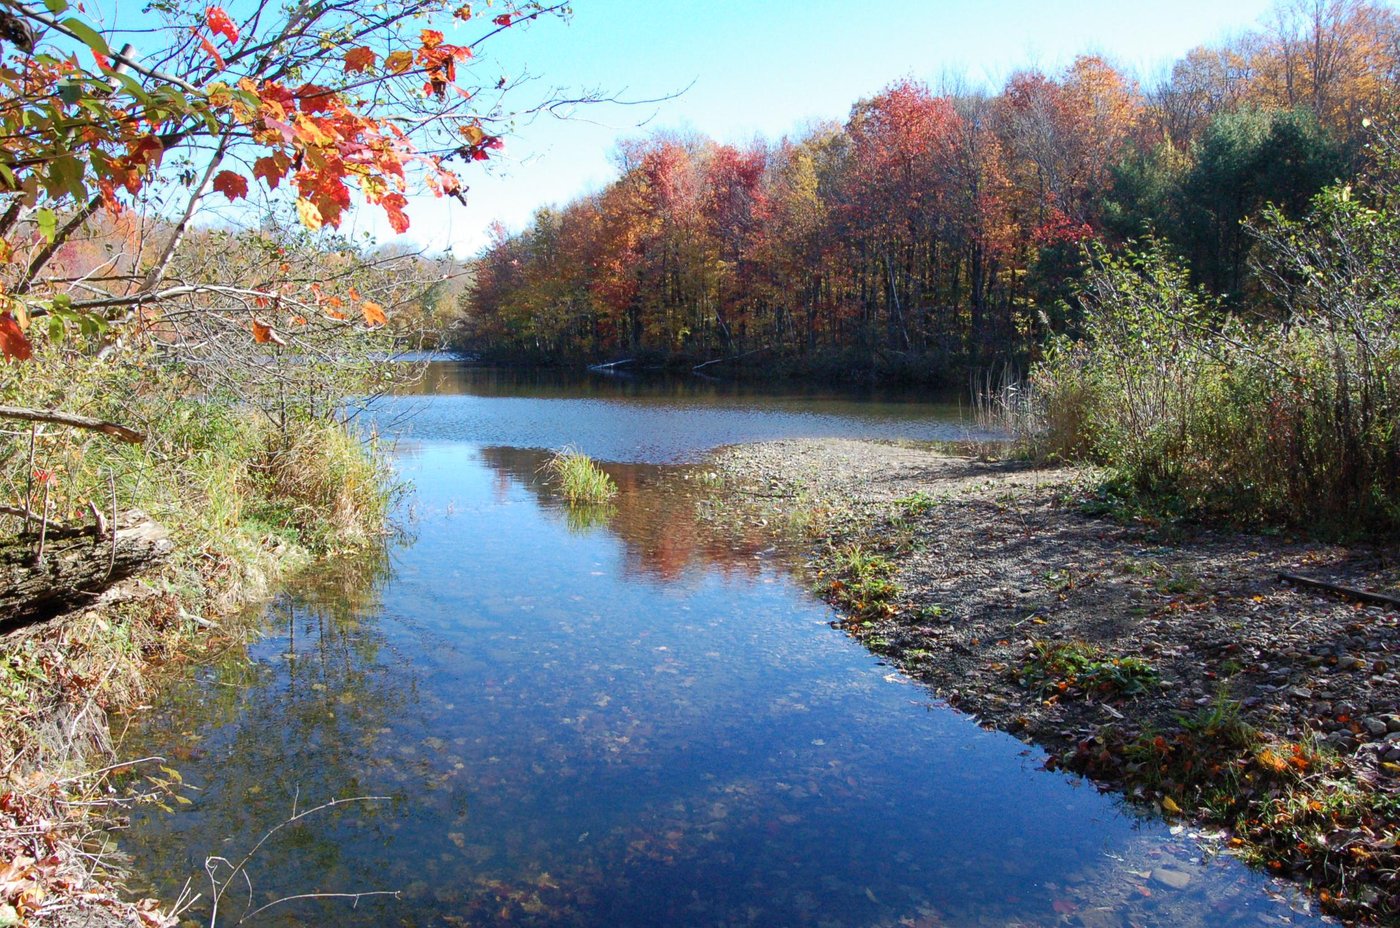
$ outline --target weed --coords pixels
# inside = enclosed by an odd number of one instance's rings
[[[902,591],[892,578],[896,570],[895,564],[883,555],[870,553],[857,544],[833,551],[828,561],[837,578],[827,584],[824,591],[829,599],[845,609],[857,620],[869,620],[891,614],[894,610],[893,602]]]
[[[1139,695],[1159,682],[1158,674],[1145,659],[1133,656],[1117,657],[1105,655],[1101,649],[1083,642],[1037,643],[1033,646],[1034,653],[1020,671],[1022,685],[1036,687],[1042,695],[1087,695],[1118,698]]]
[[[895,500],[894,504],[906,517],[919,517],[934,509],[938,504],[937,499],[922,491],[916,491],[910,494]]]

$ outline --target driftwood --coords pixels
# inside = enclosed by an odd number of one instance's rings
[[[62,528],[48,527],[41,560],[36,560],[38,535],[31,533],[0,541],[0,631],[89,604],[112,584],[167,557],[175,545],[164,528],[140,511],[130,510],[117,516],[115,531],[99,532],[96,527]]]
[[[1278,576],[1281,581],[1305,588],[1313,589],[1361,602],[1388,606],[1395,609],[1400,609],[1400,597],[1357,589],[1329,582],[1280,571]]]
[[[625,365],[637,363],[635,358],[628,358],[612,362],[589,365],[587,369],[590,371],[599,372],[605,371]]]
[[[703,369],[714,365],[737,361],[769,350],[769,346],[765,346],[736,355],[722,357],[703,362],[692,367],[692,373],[698,373]]]
[[[21,407],[0,406],[0,417],[35,422],[52,423],[99,431],[125,442],[138,444],[144,442],[145,436],[140,432],[122,425],[90,417],[51,410],[40,410]]]

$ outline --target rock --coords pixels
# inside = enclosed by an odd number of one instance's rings
[[[1123,921],[1121,917],[1110,908],[1095,908],[1078,913],[1077,918],[1077,924],[1084,928],[1121,928]]]
[[[1388,732],[1394,733],[1400,731],[1400,715],[1392,715],[1383,716],[1382,719],[1386,724]]]
[[[1385,736],[1388,732],[1388,728],[1386,722],[1379,718],[1372,718],[1362,720],[1362,726],[1366,731],[1370,735],[1377,738]]]
[[[1192,876],[1182,871],[1160,867],[1152,870],[1150,875],[1152,880],[1161,885],[1177,890],[1184,889],[1192,880]]]

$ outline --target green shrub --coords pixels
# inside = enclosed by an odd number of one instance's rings
[[[1272,274],[1276,315],[1245,322],[1225,313],[1215,300],[1191,285],[1183,267],[1156,240],[1120,257],[1101,252],[1081,294],[1085,315],[1083,338],[1056,342],[1030,377],[1040,422],[1033,442],[1041,455],[1091,460],[1110,468],[1115,487],[1187,512],[1244,521],[1302,525],[1325,531],[1400,531],[1400,332],[1393,322],[1394,307],[1400,304],[1400,281],[1390,279],[1383,262],[1400,259],[1400,220],[1360,207],[1345,188],[1323,194],[1311,219],[1297,223],[1274,212],[1260,221],[1260,260],[1273,261],[1260,275]]]

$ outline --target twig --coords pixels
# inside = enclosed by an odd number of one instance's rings
[[[109,468],[108,476],[112,507],[111,511],[109,561],[107,577],[110,578],[114,569],[117,551],[117,500],[114,476]]]
[[[32,422],[30,428],[29,457],[26,478],[25,521],[24,528],[25,534],[29,532],[31,519],[30,510],[32,509],[33,495],[32,488],[36,447],[37,433],[41,426],[36,422]]]
[[[43,511],[41,515],[40,530],[37,553],[35,559],[35,566],[42,566],[44,557],[48,522],[48,513],[50,501],[51,481],[44,480],[44,489]]]
[[[112,764],[83,774],[55,781],[56,784],[64,784],[99,776],[106,773],[123,768],[151,762],[166,763],[166,757],[154,755]]]
[[[245,869],[262,846],[278,832],[301,819],[326,809],[354,802],[388,801],[391,797],[367,795],[331,800],[293,815],[264,833],[261,837],[236,865],[222,857],[206,857],[205,870],[211,885],[211,908],[209,928],[217,928],[219,903],[228,885],[240,874],[246,875]],[[221,863],[232,868],[221,884],[216,874],[216,864]],[[325,894],[343,896],[378,895],[384,892],[352,894]],[[239,923],[252,916],[246,913]]]
[[[30,522],[40,520],[40,515],[25,507],[0,505],[0,515],[6,515],[24,519],[27,533]],[[69,526],[52,520],[49,522],[55,530],[65,530]]]
[[[361,898],[377,896],[392,896],[396,898],[400,897],[400,891],[394,890],[370,891],[354,893],[331,893],[321,892],[300,894],[283,897],[272,901],[246,914],[237,924],[255,916],[268,909],[285,902],[307,899],[349,898],[354,900],[352,908],[356,905]]]

